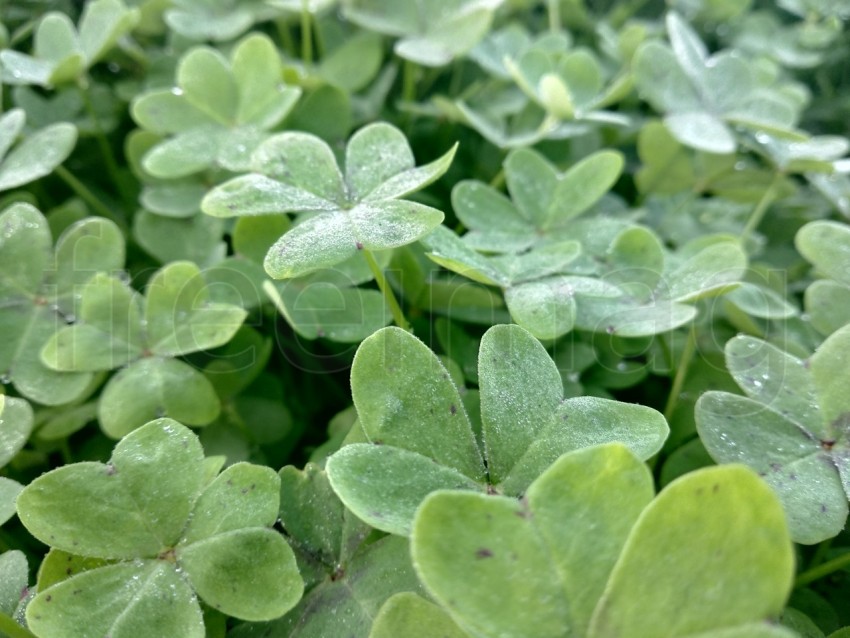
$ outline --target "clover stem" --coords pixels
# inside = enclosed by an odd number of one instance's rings
[[[497,174],[491,179],[489,183],[492,188],[499,190],[503,187],[506,181],[506,174],[504,168],[501,168]]]
[[[687,376],[687,372],[696,350],[696,330],[694,325],[692,325],[689,332],[675,375],[664,411],[664,417],[669,422],[677,406],[682,389]]]
[[[849,552],[838,557],[807,570],[799,575],[796,579],[794,584],[795,588],[800,588],[829,575],[843,568],[850,566],[850,552]]]
[[[406,331],[410,331],[410,327],[405,317],[398,301],[383,272],[375,259],[373,254],[368,249],[363,249],[362,251],[372,273],[385,300],[389,306],[396,325]]]
[[[90,93],[90,88],[91,84],[88,78],[82,78],[79,83],[79,87],[83,102],[85,111],[91,119],[94,127],[96,139],[105,163],[108,174],[113,183],[116,190],[124,201],[130,203],[132,199],[124,187],[120,174],[117,161],[113,153],[106,136],[103,128],[95,110]]]
[[[743,244],[749,236],[760,224],[768,208],[775,198],[777,189],[783,176],[782,171],[777,171],[774,175],[772,180],[753,210],[741,234],[741,240]]]
[[[64,166],[60,165],[54,169],[55,174],[61,179],[84,201],[100,216],[110,219],[120,226],[123,231],[127,229],[126,222],[121,215],[115,213],[108,207],[84,184],[78,179],[67,169]]]
[[[275,23],[281,44],[287,56],[293,59],[297,57],[297,50],[288,24],[283,20],[277,20]]]
[[[10,638],[35,638],[37,637],[28,630],[20,625],[7,615],[0,613],[0,632],[6,635]]]
[[[561,30],[562,22],[561,24],[560,1],[562,0],[548,0],[547,7],[549,22],[549,29],[553,32],[557,32]]]
[[[308,0],[302,0],[301,23],[301,53],[302,61],[306,64],[312,63],[313,53],[312,31],[311,16],[308,6]]]
[[[415,63],[409,60],[405,60],[403,70],[403,81],[402,102],[414,102],[416,98],[416,77],[417,67]]]

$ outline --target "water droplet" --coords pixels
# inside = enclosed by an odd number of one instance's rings
[[[178,96],[182,96],[184,93],[181,87],[174,87],[170,90],[172,94]]]

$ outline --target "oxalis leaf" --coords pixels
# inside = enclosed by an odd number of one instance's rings
[[[79,287],[99,271],[112,272],[123,268],[125,256],[124,238],[120,230],[112,221],[93,217],[82,220],[68,227],[59,238],[54,253],[48,222],[38,210],[28,204],[18,203],[0,213],[0,294],[4,295],[0,309],[0,329],[4,335],[0,342],[0,372],[25,398],[47,405],[60,405],[72,401],[84,392],[92,379],[91,373],[59,371],[47,367],[40,358],[40,352],[46,341],[75,317],[79,309]]]
[[[850,351],[850,329],[850,325],[836,332],[821,345],[810,359],[803,361],[759,339],[743,336],[734,338],[726,344],[727,367],[747,397],[721,392],[706,392],[697,403],[695,416],[701,439],[712,457],[719,462],[742,462],[757,470],[776,491],[785,507],[792,536],[797,543],[812,544],[834,536],[842,530],[847,519],[850,488],[850,441],[847,436],[850,411],[846,389],[848,379],[846,364]]]
[[[174,357],[220,346],[230,341],[248,313],[238,306],[210,301],[210,289],[197,266],[190,262],[173,262],[156,272],[149,282],[143,301],[122,279],[104,274],[95,275],[82,289],[78,318],[76,324],[60,328],[44,346],[40,357],[48,367],[60,371],[97,371],[125,367],[107,383],[98,406],[99,420],[104,431],[116,439],[150,420],[164,414],[190,425],[206,425],[218,416],[220,405],[214,390],[204,375]]]
[[[209,482],[201,445],[191,430],[168,418],[148,423],[118,442],[109,464],[89,462],[66,465],[41,476],[25,488],[17,500],[19,517],[30,532],[41,541],[77,556],[108,559],[109,564],[94,562],[43,588],[26,609],[30,628],[44,638],[158,635],[201,637],[205,635],[198,598],[226,614],[249,620],[269,620],[284,613],[298,602],[303,586],[292,552],[282,536],[270,528],[277,519],[280,487],[277,475],[268,468],[241,463],[233,465]]]
[[[660,449],[669,429],[661,414],[650,408],[592,397],[564,399],[563,384],[555,364],[538,341],[521,327],[504,325],[491,328],[482,339],[479,358],[483,450],[479,448],[457,388],[439,359],[419,340],[398,328],[385,328],[361,343],[352,367],[352,393],[366,443],[349,444],[328,459],[327,470],[333,488],[347,507],[371,526],[396,534],[408,535],[415,510],[428,493],[441,488],[520,495],[562,453],[600,443],[622,441],[641,458],[648,458]]]
[[[348,0],[344,5],[345,16],[353,22],[373,31],[401,37],[395,44],[395,52],[402,58],[428,66],[441,66],[449,63],[452,59],[473,48],[487,33],[496,10],[504,0],[452,0],[440,3],[398,3],[391,0]]]
[[[706,47],[693,30],[676,12],[669,12],[666,21],[671,47],[655,41],[648,41],[639,48],[634,59],[634,80],[641,94],[658,112],[665,113],[664,123],[672,135],[681,143],[705,152],[721,154],[734,152],[738,146],[732,127],[738,126],[757,131],[775,132],[783,136],[800,137],[794,129],[799,108],[782,90],[781,86],[760,86],[755,66],[734,51],[724,51],[709,57]]]
[[[653,501],[652,480],[646,467],[620,444],[609,444],[567,453],[533,482],[522,499],[442,490],[430,495],[416,513],[411,540],[414,564],[427,589],[463,629],[476,636],[501,637],[618,636],[632,638],[698,636],[791,636],[760,622],[778,616],[789,593],[793,575],[793,551],[781,507],[769,488],[752,472],[740,466],[700,470],[674,482]],[[737,520],[734,527],[727,526],[730,518]]]
[[[280,518],[297,557],[301,572],[307,583],[307,592],[301,602],[281,619],[260,625],[246,624],[233,631],[234,638],[262,636],[266,638],[325,638],[331,636],[352,636],[366,638],[373,624],[373,620],[384,602],[399,592],[424,593],[414,572],[406,539],[389,536],[373,542],[367,542],[371,529],[345,508],[333,492],[324,471],[310,462],[303,471],[290,466],[281,469],[281,501]]]
[[[356,255],[359,250],[385,250],[408,244],[423,236],[441,223],[444,213],[421,204],[400,199],[430,184],[444,174],[454,157],[456,146],[437,160],[416,168],[411,149],[403,133],[388,123],[376,123],[364,127],[352,136],[346,150],[344,175],[338,166],[332,150],[323,140],[310,134],[290,132],[275,135],[259,146],[251,158],[253,173],[235,178],[213,189],[202,201],[202,211],[220,217],[291,212],[309,212],[271,247],[265,259],[266,272],[275,279],[287,279],[334,266]]]
[[[142,161],[143,168],[155,177],[171,179],[188,176],[209,168],[219,166],[232,171],[248,170],[251,154],[269,133],[291,111],[302,91],[281,82],[282,67],[279,55],[271,39],[259,33],[244,38],[234,49],[228,61],[217,50],[207,47],[196,47],[187,52],[178,65],[175,88],[151,91],[141,95],[132,103],[133,118],[145,129],[169,137],[146,153]]]

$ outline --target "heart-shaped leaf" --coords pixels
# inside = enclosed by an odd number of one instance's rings
[[[389,124],[377,123],[365,127],[353,135],[347,148],[345,173],[339,169],[332,150],[324,141],[310,134],[284,133],[272,137],[257,149],[252,160],[254,173],[236,178],[211,191],[201,204],[207,214],[222,217],[288,212],[309,211],[317,214],[305,217],[274,244],[265,258],[265,269],[273,278],[282,279],[301,276],[320,269],[330,268],[354,256],[361,250],[385,250],[408,244],[425,235],[443,220],[442,212],[418,203],[398,199],[424,187],[436,180],[447,170],[456,148],[426,166],[415,167],[411,150],[403,135]]]
[[[352,0],[345,3],[345,17],[353,22],[373,31],[401,37],[395,44],[395,52],[402,58],[428,66],[443,66],[475,46],[487,33],[495,12],[502,0],[451,0],[440,5],[402,5],[389,1],[379,1]]]
[[[371,443],[350,444],[328,459],[327,470],[334,490],[356,515],[374,527],[397,534],[408,535],[415,508],[430,493],[440,488],[521,494],[560,454],[599,443],[621,440],[643,459],[659,450],[668,432],[663,417],[650,408],[589,397],[564,400],[560,374],[541,344],[525,330],[516,326],[496,326],[487,332],[481,342],[478,371],[481,385],[482,440],[488,470],[485,476],[480,452],[458,391],[442,364],[426,346],[401,329],[385,328],[363,342],[355,358],[352,373],[353,395],[363,433]]]
[[[847,407],[842,384],[846,376],[843,362],[850,344],[850,331],[842,328],[826,340],[807,363],[760,340],[749,337],[735,337],[726,346],[727,366],[738,384],[750,398],[719,392],[707,392],[697,403],[696,418],[701,438],[710,454],[720,462],[743,462],[758,470],[778,493],[786,509],[793,538],[797,542],[811,544],[834,536],[844,527],[848,510],[848,483],[846,421]]]
[[[65,465],[34,480],[18,497],[18,512],[26,527],[39,539],[74,555],[111,559],[109,564],[93,561],[61,574],[57,582],[43,582],[39,594],[27,608],[29,626],[49,636],[102,635],[128,636],[142,627],[169,635],[204,636],[204,629],[197,597],[228,614],[248,620],[270,620],[286,612],[299,600],[303,586],[290,548],[280,534],[270,529],[278,515],[279,479],[271,469],[239,463],[214,477],[222,462],[207,463],[197,437],[189,429],[169,419],[159,419],[134,431],[117,444],[109,464],[88,462]],[[98,613],[92,616],[90,607],[96,602]],[[167,600],[167,613],[159,608]]]
[[[94,0],[86,4],[77,29],[64,13],[50,12],[43,16],[35,30],[34,44],[32,56],[7,49],[0,52],[0,63],[2,82],[10,84],[33,84],[48,87],[77,80],[125,35],[136,26],[140,18],[140,9],[127,7],[122,0]]]
[[[698,635],[716,629],[736,628],[730,635],[745,635],[748,628],[761,635],[757,621],[773,617],[781,610],[793,577],[793,555],[781,508],[769,489],[754,474],[741,467],[703,470],[676,481],[652,502],[652,482],[645,467],[622,446],[613,444],[567,453],[534,482],[522,500],[441,490],[428,497],[417,512],[412,539],[412,551],[417,571],[430,592],[466,631],[481,636],[558,636],[569,635],[606,636],[613,632],[627,637]],[[719,512],[736,512],[742,522],[731,532]],[[681,555],[674,563],[657,559],[671,551],[671,542]],[[650,573],[654,587],[632,589]],[[637,590],[646,599],[639,607],[630,603]],[[674,626],[665,627],[672,609],[676,612]],[[712,499],[712,508],[702,504],[704,499]],[[692,591],[713,593],[694,597]],[[682,522],[670,526],[671,517]]]
[[[0,225],[4,230],[0,238],[0,289],[8,298],[0,314],[0,322],[5,338],[0,341],[0,369],[22,395],[34,401],[47,405],[61,405],[80,397],[91,382],[91,374],[53,370],[42,362],[40,355],[43,346],[78,312],[80,286],[98,271],[112,272],[122,268],[124,260],[123,236],[113,222],[100,218],[87,218],[67,227],[58,240],[55,256],[51,249],[51,234],[46,220],[38,210],[26,204],[15,204],[0,214]]]
[[[155,177],[170,179],[187,176],[217,165],[236,171],[247,170],[251,153],[267,136],[266,132],[275,126],[290,112],[301,93],[300,89],[281,83],[281,61],[273,43],[265,35],[253,34],[243,39],[233,50],[229,61],[213,48],[197,47],[187,52],[178,65],[175,88],[170,90],[156,90],[141,94],[132,105],[132,114],[141,127],[156,133],[171,136],[147,152],[142,161],[145,170]]]

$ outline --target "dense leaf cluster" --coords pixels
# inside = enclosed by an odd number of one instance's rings
[[[843,0],[91,0],[0,1],[0,635],[13,638],[532,638],[847,638],[850,634],[850,393],[850,75],[850,3]]]

